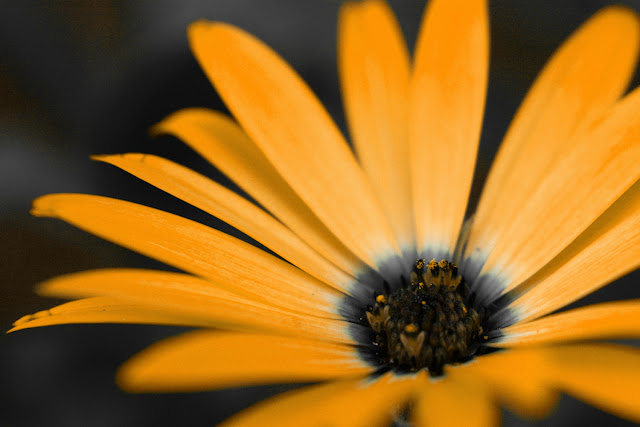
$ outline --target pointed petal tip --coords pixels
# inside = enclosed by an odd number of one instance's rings
[[[151,154],[139,153],[120,153],[118,154],[112,154],[94,155],[90,156],[91,160],[97,161],[110,164],[117,166],[118,161],[130,161],[143,162],[146,157],[150,156],[155,157]]]
[[[111,157],[113,155],[101,154],[92,154],[94,155],[90,155],[90,160],[102,162],[105,162],[107,158]]]
[[[209,109],[202,107],[187,107],[173,112],[166,116],[165,118],[151,126],[148,131],[150,137],[154,138],[165,134],[178,136],[177,130],[185,123],[194,123],[204,119],[212,120],[212,117],[217,117],[227,119],[227,115],[219,111]]]
[[[8,334],[22,329],[30,328],[29,323],[35,320],[40,319],[44,317],[48,317],[52,315],[51,311],[47,309],[48,310],[42,310],[32,314],[28,314],[21,317],[12,323],[12,328],[5,332]]]
[[[94,154],[90,156],[90,160],[99,162],[110,163],[110,164],[120,158],[124,158],[141,157],[145,156],[147,154],[137,153],[117,153],[115,154]]]

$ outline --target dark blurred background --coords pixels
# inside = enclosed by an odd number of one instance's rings
[[[226,0],[194,1],[54,0],[50,1],[3,1],[0,21],[0,329],[7,330],[15,319],[60,303],[36,296],[31,290],[36,283],[53,276],[91,268],[117,266],[167,268],[158,263],[94,237],[56,220],[32,218],[28,213],[32,198],[51,192],[81,192],[112,196],[168,210],[221,229],[222,223],[111,166],[89,161],[89,155],[96,153],[148,152],[162,155],[230,184],[225,178],[172,137],[148,138],[147,128],[179,108],[197,106],[225,109],[190,54],[185,34],[187,24],[201,17],[229,22],[246,29],[260,37],[284,56],[313,88],[344,130],[336,68],[336,17],[340,2],[328,0]],[[127,395],[114,386],[113,373],[132,354],[159,339],[181,332],[180,328],[121,325],[80,325],[28,330],[0,337],[0,426],[78,426],[213,425],[247,405],[288,386],[272,386],[193,394]],[[491,1],[491,78],[485,123],[473,193],[474,201],[507,125],[530,83],[551,53],[573,29],[609,1],[503,1]],[[624,425],[623,421],[564,396],[555,414],[539,425]],[[423,1],[392,1],[411,47],[415,39],[423,7]],[[589,302],[638,297],[636,272],[588,298]],[[505,425],[520,425],[526,422],[504,411]],[[621,2],[640,12],[640,0]]]

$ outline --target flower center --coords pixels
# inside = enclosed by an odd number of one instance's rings
[[[466,360],[473,356],[478,346],[483,329],[481,316],[473,307],[467,306],[468,287],[455,264],[444,260],[438,263],[434,260],[427,263],[422,259],[416,262],[412,271],[409,285],[388,294],[381,294],[376,297],[376,304],[366,312],[366,317],[375,334],[374,345],[379,348],[381,362],[415,371],[425,368],[433,375],[442,375],[443,365]]]

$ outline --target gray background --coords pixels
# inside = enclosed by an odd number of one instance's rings
[[[166,156],[230,185],[226,179],[171,136],[150,140],[147,128],[178,108],[197,106],[225,109],[190,54],[185,35],[186,24],[200,17],[230,22],[253,32],[283,55],[306,79],[344,130],[335,62],[335,36],[338,1],[263,0],[157,1],[3,1],[0,16],[0,281],[0,329],[8,330],[13,320],[60,302],[34,296],[31,288],[39,281],[59,274],[92,268],[119,266],[168,268],[54,220],[33,218],[28,215],[31,199],[50,192],[84,192],[121,198],[168,210],[227,231],[226,225],[108,165],[93,163],[87,158],[93,153],[147,152]],[[211,425],[265,396],[289,387],[275,386],[191,394],[126,395],[113,384],[113,374],[119,364],[154,341],[178,333],[182,328],[121,325],[80,325],[28,330],[0,338],[0,426],[82,426]],[[608,1],[490,1],[492,41],[489,98],[472,200],[476,200],[491,160],[508,123],[525,92],[548,56],[571,31]],[[540,425],[620,425],[624,422],[565,396],[555,414]],[[422,1],[392,1],[411,47],[416,35],[423,7]],[[588,302],[637,297],[638,272],[587,298]],[[505,425],[519,425],[525,422],[505,411]],[[640,12],[640,0],[622,2]]]

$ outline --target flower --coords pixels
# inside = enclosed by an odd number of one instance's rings
[[[201,328],[158,343],[129,360],[117,374],[120,386],[132,391],[196,390],[273,382],[322,382],[269,400],[234,416],[229,422],[245,425],[284,424],[370,425],[405,417],[417,425],[498,422],[497,403],[528,416],[543,416],[551,410],[561,390],[619,416],[640,422],[640,351],[630,346],[588,342],[596,339],[640,337],[640,301],[619,301],[553,313],[637,267],[640,259],[640,109],[640,91],[623,95],[635,66],[640,36],[638,18],[626,8],[608,7],[591,18],[551,58],[519,109],[497,156],[474,215],[464,221],[483,115],[488,73],[488,23],[486,2],[431,0],[424,17],[413,64],[391,11],[382,1],[371,0],[342,7],[339,29],[339,61],[345,108],[359,164],[335,124],[305,84],[281,58],[253,36],[224,23],[195,22],[188,30],[194,55],[239,123],[220,113],[203,109],[180,110],[157,125],[153,132],[175,134],[231,178],[263,207],[188,169],[154,155],[96,156],[229,223],[274,252],[279,258],[228,235],[186,219],[137,204],[92,195],[62,194],[45,196],[34,201],[34,215],[56,217],[186,272],[180,273],[134,269],[93,270],[55,278],[39,286],[43,294],[77,300],[18,320],[13,330],[56,324],[114,322],[188,325]]]

